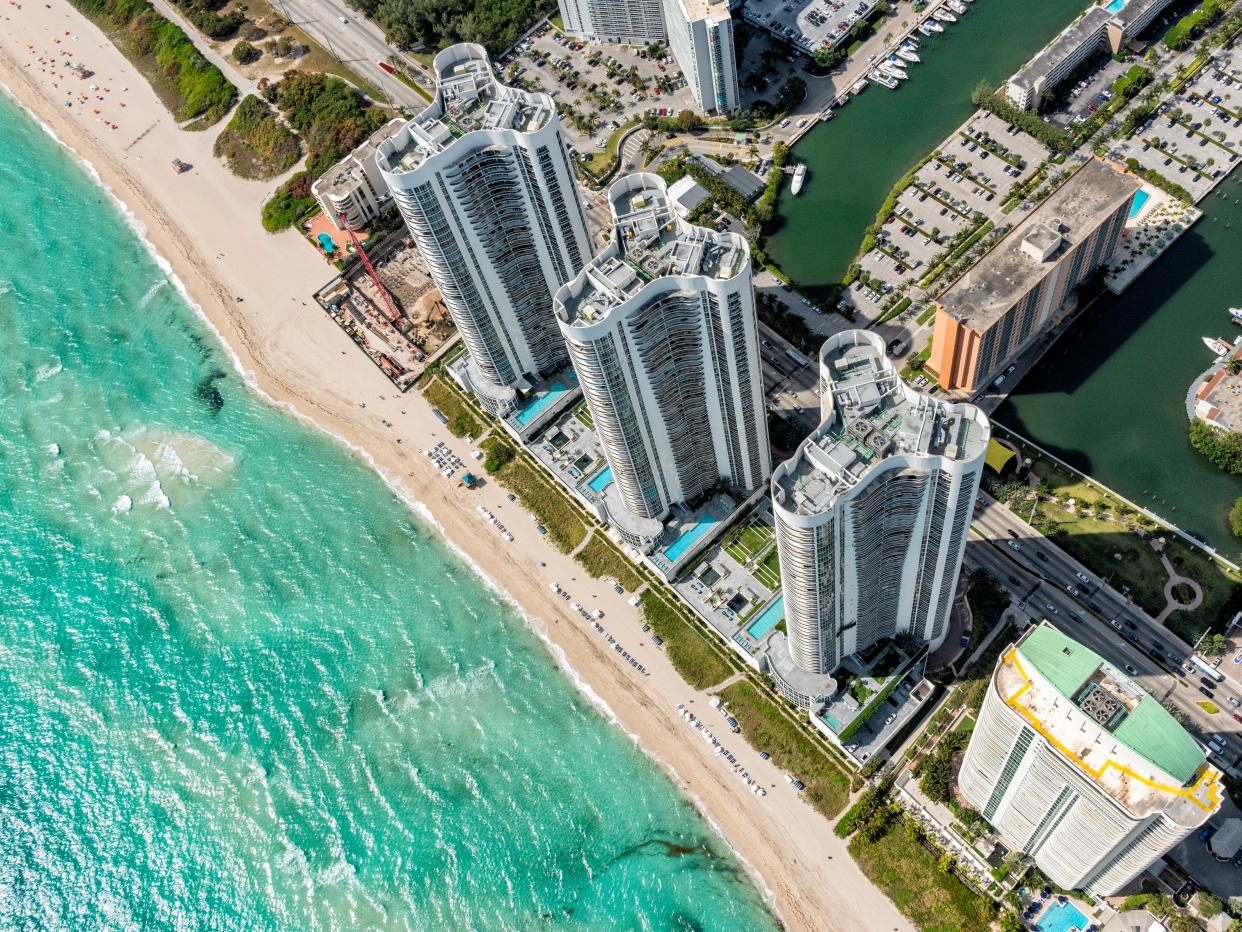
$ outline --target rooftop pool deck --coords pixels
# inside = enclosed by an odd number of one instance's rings
[[[663,555],[670,563],[675,564],[688,550],[717,524],[719,519],[709,513],[703,513],[696,521],[693,526],[689,527],[681,533],[677,539],[663,551]]]
[[[746,629],[747,633],[758,642],[779,623],[784,617],[784,596],[779,594]]]
[[[1091,924],[1089,919],[1076,907],[1071,902],[1059,903],[1054,901],[1044,912],[1034,927],[1035,932],[1070,932],[1075,929],[1084,932]]]
[[[589,488],[597,494],[602,494],[613,481],[613,474],[610,466],[606,466],[603,470],[595,475],[587,484]]]
[[[545,392],[531,401],[516,414],[516,419],[519,424],[524,427],[528,426],[561,397],[570,390],[561,379],[557,379]]]
[[[1133,219],[1141,212],[1146,203],[1150,198],[1150,194],[1145,190],[1141,189],[1135,193],[1129,212],[1128,218]]]

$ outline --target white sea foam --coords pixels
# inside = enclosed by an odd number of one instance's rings
[[[128,225],[140,239],[148,253],[202,323],[214,335],[240,377],[263,401],[338,442],[367,464],[415,516],[432,526],[443,543],[502,601],[507,604],[548,647],[556,662],[576,688],[605,719],[622,730],[645,755],[668,773],[742,865],[760,890],[765,902],[780,920],[774,894],[751,864],[734,849],[696,795],[686,792],[684,783],[671,765],[644,746],[637,735],[626,730],[606,701],[596,693],[569,662],[563,650],[553,642],[542,625],[535,625],[514,597],[497,583],[451,539],[425,503],[415,498],[401,480],[393,476],[377,462],[370,452],[302,412],[292,403],[276,399],[261,388],[254,370],[245,367],[240,357],[189,291],[170,263],[147,237],[147,227],[103,180],[91,162],[62,140],[53,129],[41,120],[0,81],[0,87],[55,141],[71,153],[82,165],[98,186],[109,196]]]
[[[133,503],[131,497],[127,495],[121,495],[114,503],[112,507],[112,511],[119,514],[129,512],[132,508]]]
[[[139,301],[138,306],[139,309],[145,308],[150,301],[159,290],[169,283],[165,280],[161,280],[153,284]]]
[[[36,383],[40,383],[48,379],[53,377],[63,371],[63,366],[59,360],[55,363],[42,366],[36,371],[35,379]]]

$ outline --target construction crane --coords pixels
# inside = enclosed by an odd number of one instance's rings
[[[399,324],[401,317],[389,293],[367,255],[358,236],[342,215],[338,220],[338,224],[349,236],[357,253],[376,288],[383,302],[390,320],[394,327],[400,330]]]

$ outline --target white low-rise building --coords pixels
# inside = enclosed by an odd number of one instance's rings
[[[387,123],[313,183],[311,192],[323,211],[339,229],[361,230],[377,217],[391,199],[391,194],[376,163],[376,153],[379,145],[399,131],[405,124],[404,119],[396,118]]]

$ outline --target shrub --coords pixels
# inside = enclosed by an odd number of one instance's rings
[[[1230,526],[1234,536],[1242,539],[1242,497],[1239,497],[1235,502],[1229,513]]]
[[[237,62],[243,64],[248,64],[258,60],[261,55],[261,51],[255,46],[248,41],[243,39],[236,43],[231,52],[232,58]]]
[[[1192,446],[1216,466],[1228,473],[1235,475],[1242,475],[1242,432],[1235,432],[1220,430],[1197,418],[1190,425],[1189,438]]]
[[[302,136],[308,151],[307,170],[316,177],[358,145],[384,122],[384,116],[378,109],[370,107],[365,99],[346,83],[337,78],[319,73],[289,71],[275,87],[275,102],[290,123]]]
[[[649,587],[641,597],[641,609],[644,622],[650,625],[653,633],[664,640],[663,648],[677,672],[692,688],[701,689],[720,683],[734,671],[723,659],[714,644],[708,640],[708,635],[686,618],[678,608],[671,605]]]
[[[300,171],[279,187],[271,199],[262,208],[262,221],[264,228],[270,232],[277,232],[293,225],[317,206],[310,190],[314,177],[309,171]]]
[[[385,31],[388,42],[402,48],[425,46],[440,48],[459,42],[475,42],[485,45],[494,56],[510,48],[530,26],[543,15],[555,10],[555,5],[547,0],[441,0],[435,3],[401,2],[397,0],[351,0],[351,5],[374,18]]]
[[[291,167],[297,160],[301,151],[297,137],[285,126],[278,121],[274,112],[258,97],[249,94],[239,105],[228,125],[217,139],[214,149],[216,156],[225,158],[230,170],[241,177],[256,179],[275,177]]]
[[[498,437],[490,437],[481,444],[486,456],[483,466],[486,472],[495,473],[513,460],[515,454],[512,446]]]

